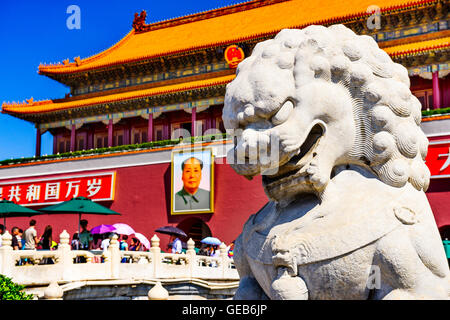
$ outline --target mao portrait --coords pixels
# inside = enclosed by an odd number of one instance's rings
[[[213,212],[213,157],[211,149],[207,148],[206,149],[183,151],[176,151],[172,153],[172,164],[171,201],[171,214],[205,213]]]

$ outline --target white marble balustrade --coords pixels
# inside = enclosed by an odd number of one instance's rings
[[[13,279],[14,282],[27,286],[48,284],[54,281],[61,282],[96,280],[131,280],[170,279],[183,278],[215,280],[240,280],[237,271],[234,267],[233,260],[228,257],[225,245],[221,244],[219,257],[211,257],[196,255],[194,248],[194,242],[191,238],[187,243],[187,252],[182,254],[162,253],[159,246],[160,242],[158,237],[154,235],[151,240],[151,247],[149,252],[137,251],[120,251],[117,236],[113,237],[107,251],[103,252],[97,252],[81,250],[71,250],[69,243],[70,235],[64,230],[60,235],[60,242],[57,250],[48,251],[40,250],[13,250],[11,245],[12,236],[7,232],[2,236],[2,245],[0,249],[0,273]],[[49,260],[53,260],[54,264],[43,264]],[[29,264],[23,264],[25,258]],[[81,260],[86,262],[80,263],[75,262]]]

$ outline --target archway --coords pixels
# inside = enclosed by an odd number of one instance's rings
[[[439,228],[439,232],[442,239],[443,240],[450,240],[450,225],[444,225]]]
[[[201,243],[200,241],[204,238],[212,235],[211,230],[205,222],[198,218],[191,218],[193,217],[182,220],[177,226],[177,227],[184,231],[188,235],[188,239],[192,238],[195,243],[196,247],[200,247]]]

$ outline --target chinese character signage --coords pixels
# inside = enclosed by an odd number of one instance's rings
[[[34,179],[18,180],[11,182],[0,182],[0,199],[6,199],[25,206],[42,205],[49,205],[69,200],[75,197],[82,196],[97,201],[103,201],[114,200],[115,180],[115,171],[95,174],[62,176],[49,178],[38,178]]]
[[[432,178],[443,178],[450,177],[450,141],[448,140],[446,141],[431,141],[429,144],[428,151],[426,159],[426,163],[430,171]]]

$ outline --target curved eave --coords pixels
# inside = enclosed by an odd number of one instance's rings
[[[447,115],[430,116],[422,117],[422,122],[427,122],[432,121],[443,120],[450,119],[450,114],[445,114]]]
[[[80,100],[61,102],[55,102],[52,100],[48,100],[36,102],[28,102],[11,104],[7,103],[3,103],[2,108],[2,113],[9,114],[24,119],[28,119],[34,115],[38,116],[54,112],[59,112],[76,109],[87,108],[97,105],[113,104],[114,103],[131,101],[139,99],[155,97],[196,90],[204,88],[215,87],[227,84],[234,79],[235,74],[210,79],[194,81],[190,82],[140,90],[130,91],[118,94],[96,97]]]
[[[316,24],[327,25],[355,21],[369,15],[366,11],[369,5],[373,4],[370,0],[364,0],[354,1],[353,5],[347,6],[356,12],[351,12],[340,2],[329,0],[329,4],[321,4],[330,12],[315,12],[316,16],[311,15],[310,3],[299,0],[276,2],[270,5],[254,8],[247,11],[239,11],[228,14],[192,22],[188,19],[183,23],[179,23],[171,27],[160,28],[136,34],[133,29],[126,37],[110,48],[94,56],[81,60],[77,63],[72,63],[53,65],[39,65],[39,73],[50,76],[70,74],[108,68],[123,64],[181,54],[187,54],[208,48],[222,46],[275,35],[279,31],[284,28],[303,28],[309,25]],[[436,3],[436,0],[405,1],[385,0],[379,5],[382,13],[391,12],[399,12]],[[174,40],[173,44],[158,51],[159,46],[153,48],[151,44],[155,43],[153,36],[162,39],[169,39]],[[189,45],[194,39],[199,30],[208,30],[206,23],[211,24],[209,34],[201,39],[195,39],[201,43]],[[309,14],[304,13],[298,20],[291,14],[295,9],[300,15],[303,7],[309,10]],[[246,15],[255,21],[256,26],[246,25]],[[177,35],[182,38],[186,38],[187,44],[175,40]],[[142,43],[150,43],[144,50]],[[223,39],[225,35],[229,35],[228,39]],[[263,19],[270,16],[270,21]],[[126,51],[118,53],[121,49]],[[323,15],[325,19],[320,19]],[[136,48],[140,50],[130,50]],[[261,32],[253,32],[257,30]]]
[[[450,37],[442,38],[424,41],[411,43],[403,45],[395,46],[391,47],[383,48],[392,58],[399,58],[411,56],[433,52],[448,50],[450,47]]]

